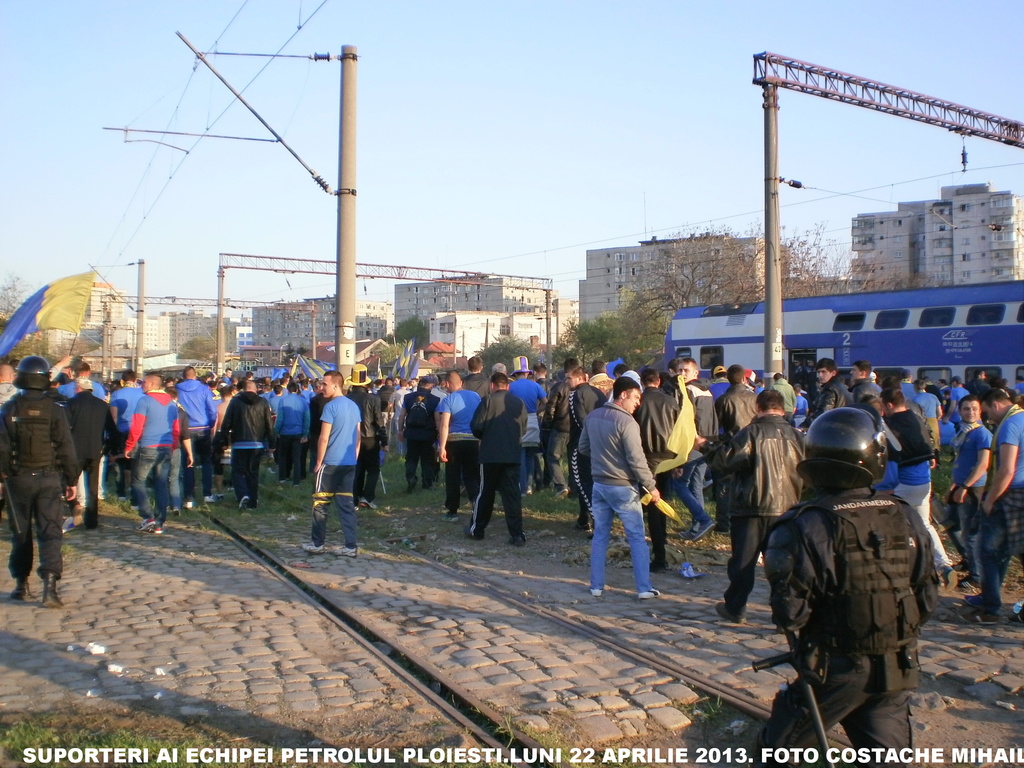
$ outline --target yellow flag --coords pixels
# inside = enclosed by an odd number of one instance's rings
[[[696,431],[694,409],[681,374],[677,379],[682,395],[682,402],[680,412],[667,443],[668,448],[676,454],[675,458],[663,460],[656,468],[655,473],[659,474],[676,468],[686,463],[696,438]]]
[[[655,505],[657,509],[670,518],[681,524],[683,522],[674,508],[666,501],[662,497]],[[642,505],[649,504],[652,498],[649,492],[642,497],[641,502]]]

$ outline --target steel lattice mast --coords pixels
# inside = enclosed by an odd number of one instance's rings
[[[1024,123],[876,81],[768,52],[753,55],[754,84],[763,87],[765,165],[765,376],[783,371],[782,283],[780,257],[778,145],[778,88],[784,88],[944,128],[964,136],[975,136],[1024,149]]]
[[[509,287],[515,289],[538,289],[545,291],[545,318],[547,338],[547,356],[550,360],[551,342],[551,320],[553,280],[548,278],[518,276],[470,271],[396,265],[364,264],[356,263],[355,268],[355,277],[434,282],[445,282],[462,285],[485,285],[496,279],[500,279]],[[332,260],[278,257],[229,253],[221,253],[219,257],[218,282],[218,328],[223,326],[224,306],[238,303],[226,299],[224,286],[226,270],[230,268],[274,272],[282,274],[305,273],[311,274],[336,275],[338,271],[338,263]],[[223,343],[218,343],[217,361],[218,373],[223,369]]]

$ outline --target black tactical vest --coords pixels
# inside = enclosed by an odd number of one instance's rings
[[[54,418],[60,418],[60,414],[55,412],[58,407],[51,397],[32,397],[18,396],[11,401],[3,413],[11,445],[11,465],[13,473],[51,470],[55,468],[55,452],[52,435],[52,422]]]
[[[823,646],[845,654],[888,654],[907,646],[917,638],[921,623],[920,610],[910,582],[916,556],[911,528],[904,509],[887,493],[870,499],[852,500],[835,497],[820,499],[807,505],[828,510],[833,516],[838,595],[824,605],[815,607],[815,639]]]

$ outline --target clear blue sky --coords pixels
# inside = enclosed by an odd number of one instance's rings
[[[174,33],[178,30],[203,51],[275,53],[312,13],[282,53],[338,52],[344,43],[358,46],[358,262],[457,268],[552,277],[561,293],[575,297],[589,248],[634,243],[648,232],[664,237],[713,225],[744,231],[762,219],[763,183],[761,90],[752,85],[752,55],[765,49],[1013,118],[1024,119],[1018,2],[901,2],[621,2],[549,0],[542,2],[367,2],[304,0],[92,1],[0,4],[0,101],[4,180],[0,194],[0,275],[14,271],[34,287],[98,264],[104,277],[134,294],[136,276],[128,261],[147,260],[148,294],[215,297],[218,252],[334,259],[337,206],[280,145],[215,139],[167,138],[190,154],[151,143],[127,143],[104,125],[267,138],[265,130],[195,58]],[[943,130],[783,90],[780,119],[780,173],[822,191],[861,192],[862,198],[783,188],[782,222],[789,232],[823,224],[829,237],[847,244],[851,215],[894,208],[896,201],[933,198],[943,184],[986,182],[1024,194],[1024,151],[968,138],[969,173],[960,175],[961,138]],[[337,185],[339,64],[278,59],[253,80],[267,60],[216,55],[211,61],[332,187]],[[237,299],[298,298],[333,293],[333,280],[307,275],[285,276],[229,271],[228,294]],[[360,298],[391,299],[389,283],[360,280]]]

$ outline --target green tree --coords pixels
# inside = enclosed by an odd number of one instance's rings
[[[626,308],[618,311],[605,313],[594,319],[570,323],[553,355],[556,365],[567,356],[575,356],[585,368],[595,359],[610,361],[622,357],[631,368],[637,370],[655,361],[663,348],[667,323],[664,315],[657,312],[636,312],[630,309],[631,301],[627,296]]]
[[[429,327],[427,322],[417,316],[413,316],[404,320],[396,325],[394,335],[396,343],[403,344],[411,339],[415,339],[417,348],[425,346],[429,343]]]
[[[516,356],[527,356],[530,360],[531,366],[536,360],[538,352],[528,341],[512,336],[505,336],[490,344],[481,351],[480,356],[483,362],[485,376],[489,376],[491,368],[495,363],[504,363],[510,372],[515,369],[511,366]]]
[[[179,350],[178,355],[181,358],[198,360],[203,361],[212,360],[216,354],[216,340],[208,336],[197,336],[190,339],[183,344]]]

